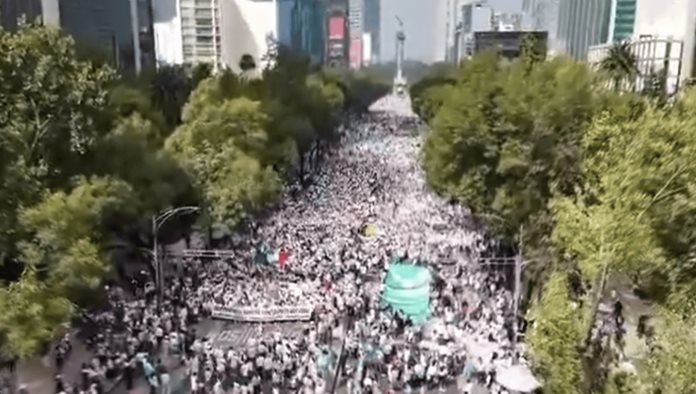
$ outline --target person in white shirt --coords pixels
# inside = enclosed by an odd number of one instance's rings
[[[199,389],[198,376],[196,372],[193,372],[190,377],[190,381],[191,393],[195,394],[198,393]]]

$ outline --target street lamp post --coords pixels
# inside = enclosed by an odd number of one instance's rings
[[[520,304],[522,289],[522,276],[524,269],[532,260],[523,260],[521,252],[519,250],[515,257],[504,257],[483,259],[484,264],[488,266],[514,266],[514,281],[512,290],[513,316],[513,330],[514,334],[513,343],[514,348],[518,342],[518,337],[520,313]]]
[[[158,231],[164,223],[176,215],[182,213],[190,213],[197,212],[201,208],[194,206],[184,206],[182,207],[172,208],[152,217],[153,248],[152,252],[153,258],[153,263],[155,270],[155,284],[157,288],[157,306],[158,314],[161,310],[161,306],[163,297],[163,288],[164,272],[158,258]]]

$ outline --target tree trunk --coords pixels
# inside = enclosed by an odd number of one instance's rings
[[[596,383],[595,371],[596,367],[595,365],[597,361],[594,354],[592,353],[593,347],[591,346],[593,329],[595,325],[600,303],[604,293],[608,279],[609,274],[608,269],[609,264],[605,261],[591,307],[588,326],[586,330],[584,341],[582,345],[582,361],[585,378],[584,381],[584,391],[589,394],[593,392],[592,390]]]
[[[591,340],[592,332],[598,311],[600,303],[606,287],[608,276],[608,263],[605,262],[602,271],[600,279],[597,290],[595,294],[590,313],[590,323],[586,330],[584,344],[586,350],[589,346]]]

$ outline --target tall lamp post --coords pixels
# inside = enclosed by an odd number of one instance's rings
[[[196,212],[200,210],[200,208],[195,206],[185,206],[181,207],[173,208],[160,213],[159,215],[153,215],[152,220],[153,246],[152,254],[153,256],[153,263],[155,270],[155,282],[157,289],[157,306],[158,314],[161,310],[161,306],[163,297],[163,286],[164,272],[158,258],[158,232],[162,225],[175,216],[179,214],[186,214]]]

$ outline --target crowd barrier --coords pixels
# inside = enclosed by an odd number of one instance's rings
[[[217,319],[250,322],[267,322],[290,321],[306,321],[311,319],[313,308],[310,306],[299,306],[277,307],[262,308],[258,307],[233,307],[215,306],[212,311],[212,317]]]

